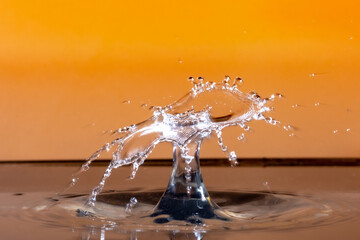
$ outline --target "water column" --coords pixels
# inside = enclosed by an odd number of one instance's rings
[[[220,215],[224,215],[218,206],[211,199],[204,185],[200,169],[199,154],[201,141],[192,141],[184,147],[174,143],[173,150],[173,170],[166,190],[156,207],[151,217],[158,217],[153,221],[156,223],[165,223],[174,220],[178,220],[187,221],[191,223],[202,223],[202,219],[217,219],[228,220]]]

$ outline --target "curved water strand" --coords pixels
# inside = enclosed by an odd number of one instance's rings
[[[262,98],[256,92],[244,93],[237,88],[242,82],[242,78],[235,78],[231,84],[229,75],[220,82],[205,81],[201,76],[195,79],[190,76],[189,80],[193,85],[190,91],[181,98],[173,103],[165,106],[151,106],[150,109],[153,113],[151,117],[145,121],[112,131],[112,134],[121,134],[118,138],[111,142],[106,144],[92,155],[75,176],[71,184],[75,184],[79,174],[88,170],[91,163],[100,157],[103,152],[116,148],[113,152],[113,157],[99,185],[94,188],[88,201],[89,205],[93,205],[97,196],[102,190],[113,169],[125,165],[133,165],[130,178],[134,178],[137,171],[158,144],[164,142],[171,142],[174,146],[174,169],[180,169],[181,175],[172,175],[170,182],[181,182],[187,197],[193,196],[193,191],[200,191],[205,197],[207,193],[202,181],[198,156],[200,151],[201,142],[205,139],[211,137],[213,132],[217,137],[219,147],[227,156],[232,166],[236,165],[237,157],[235,151],[230,150],[223,142],[222,131],[225,127],[238,126],[245,131],[251,131],[248,122],[261,120],[271,125],[281,126],[280,122],[264,114],[274,109],[266,104],[284,96],[277,93],[267,98]],[[288,125],[284,125],[283,129],[287,131],[294,130]],[[197,151],[194,153],[194,144],[198,146]],[[214,212],[214,208],[209,208],[209,213]],[[241,134],[240,139],[245,139],[245,135]],[[175,196],[179,196],[178,192],[172,192]],[[209,206],[213,206],[213,203],[209,202]],[[169,198],[169,191],[167,197]]]

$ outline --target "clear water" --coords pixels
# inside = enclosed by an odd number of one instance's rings
[[[212,166],[202,167],[204,179],[212,200],[223,210],[234,215],[232,221],[225,221],[213,219],[203,219],[202,223],[175,220],[165,223],[154,223],[154,218],[149,217],[164,192],[165,184],[169,177],[170,167],[144,166],[134,180],[129,181],[126,176],[130,169],[126,166],[118,169],[107,184],[103,192],[99,194],[94,207],[85,207],[88,200],[89,187],[98,181],[93,176],[100,176],[105,166],[94,165],[88,173],[83,175],[71,192],[59,195],[54,193],[65,185],[67,176],[76,169],[75,165],[66,165],[60,163],[47,165],[37,164],[0,164],[0,179],[7,184],[0,184],[0,235],[2,239],[240,239],[325,239],[329,240],[342,239],[357,239],[360,235],[360,195],[358,190],[360,186],[360,167],[248,167],[234,168],[222,166]]]
[[[101,153],[112,151],[113,157],[98,186],[93,189],[88,202],[88,206],[94,206],[98,194],[102,191],[106,180],[111,174],[113,169],[126,165],[132,165],[131,179],[135,178],[136,172],[158,144],[162,142],[171,142],[174,147],[174,168],[178,168],[175,174],[178,179],[173,181],[180,181],[179,175],[183,174],[185,179],[184,183],[188,196],[203,186],[194,185],[194,177],[202,183],[200,168],[198,161],[194,155],[199,154],[201,142],[213,135],[217,138],[219,147],[227,156],[232,166],[236,165],[237,157],[235,151],[231,151],[224,145],[222,137],[222,129],[229,127],[239,126],[245,131],[249,131],[248,121],[262,120],[271,125],[281,125],[280,122],[265,114],[273,109],[266,104],[284,96],[280,94],[273,94],[267,98],[262,98],[255,92],[245,93],[239,90],[239,86],[242,82],[242,78],[235,78],[232,84],[229,76],[225,76],[224,81],[217,83],[208,81],[204,82],[202,76],[196,80],[190,76],[189,80],[193,86],[187,94],[177,101],[169,105],[162,107],[151,106],[150,108],[153,112],[153,116],[143,122],[119,129],[111,132],[119,136],[111,142],[107,143],[93,154],[74,177],[70,186],[74,185],[79,178],[80,174],[88,170],[91,163],[100,157]],[[288,136],[293,136],[293,127],[289,125],[282,125],[283,129],[290,132]],[[238,139],[242,141],[246,139],[243,132]],[[207,195],[204,190],[203,194]]]
[[[337,194],[327,197],[290,191],[279,191],[272,189],[268,179],[262,182],[262,190],[233,190],[234,182],[228,182],[219,189],[213,188],[209,192],[203,181],[199,156],[203,140],[212,137],[216,137],[219,147],[227,156],[231,166],[236,166],[237,154],[224,145],[222,138],[222,129],[229,127],[240,127],[244,131],[237,139],[243,141],[249,128],[248,122],[261,120],[268,124],[279,126],[293,136],[293,127],[282,123],[266,115],[273,109],[268,105],[277,98],[284,97],[280,94],[274,94],[267,98],[261,98],[256,92],[244,93],[238,87],[242,80],[238,77],[231,84],[228,76],[220,83],[206,82],[200,77],[196,81],[190,77],[193,87],[184,97],[172,104],[162,107],[151,107],[152,117],[140,123],[113,131],[115,139],[95,152],[74,176],[67,192],[76,184],[82,174],[90,169],[90,164],[104,152],[113,152],[113,158],[106,170],[99,184],[92,190],[90,195],[82,193],[63,193],[55,196],[46,194],[28,194],[21,206],[21,221],[37,221],[52,227],[70,229],[83,232],[82,239],[89,239],[95,235],[104,240],[106,232],[166,232],[170,239],[179,237],[194,239],[202,239],[204,235],[214,231],[283,231],[303,229],[313,227],[327,226],[350,220],[359,215],[355,205],[360,196],[353,194],[340,196]],[[157,145],[163,142],[173,143],[173,169],[166,190],[149,187],[144,181],[141,188],[134,190],[103,191],[105,183],[114,169],[131,164],[131,179],[134,179],[139,168]],[[10,198],[23,198],[22,194],[18,195],[14,194]],[[219,173],[212,176],[218,178],[224,177]],[[154,174],[152,178],[158,177]]]
[[[280,94],[274,94],[267,98],[261,98],[256,92],[244,93],[238,87],[242,80],[238,77],[231,84],[229,76],[225,76],[224,80],[218,83],[206,82],[200,77],[196,81],[192,78],[188,79],[194,84],[190,91],[178,101],[163,107],[150,107],[153,113],[152,117],[140,123],[113,131],[113,135],[120,135],[111,142],[106,144],[93,154],[74,177],[70,186],[74,185],[79,178],[79,174],[88,170],[92,162],[100,157],[101,153],[105,151],[112,151],[113,157],[100,182],[91,192],[90,197],[84,196],[68,196],[62,199],[61,204],[55,207],[70,209],[80,217],[87,218],[112,219],[112,228],[128,228],[139,224],[145,229],[162,229],[185,230],[194,228],[206,230],[223,229],[234,230],[275,229],[300,228],[304,226],[320,224],[325,221],[332,213],[332,207],[304,196],[272,192],[268,183],[264,184],[269,192],[258,193],[232,192],[216,192],[209,194],[203,181],[201,172],[199,155],[202,141],[212,136],[216,136],[219,147],[227,156],[232,166],[236,166],[237,157],[234,151],[230,151],[224,144],[222,138],[222,130],[227,127],[240,127],[245,131],[249,131],[248,122],[261,120],[268,124],[281,126],[285,130],[290,132],[289,136],[293,136],[293,126],[280,124],[280,122],[265,115],[273,109],[267,104],[278,98],[284,97]],[[162,142],[169,142],[173,144],[173,170],[167,188],[165,192],[117,193],[100,194],[114,169],[126,165],[132,165],[131,179],[135,178],[136,172],[156,146]],[[243,141],[246,134],[242,133],[238,139]],[[221,199],[226,203],[221,205]],[[56,211],[53,207],[50,211]],[[337,219],[332,216],[332,220]]]
[[[129,230],[154,231],[158,230],[169,231],[187,231],[200,230],[205,232],[222,230],[245,231],[251,231],[266,230],[270,231],[298,229],[332,224],[347,220],[352,216],[343,205],[323,199],[319,199],[315,196],[298,195],[283,192],[227,191],[220,190],[210,192],[212,199],[225,213],[224,218],[230,219],[226,221],[213,218],[206,219],[193,216],[193,221],[176,220],[166,221],[170,215],[163,214],[155,220],[149,215],[154,209],[163,194],[163,190],[139,189],[135,191],[118,191],[104,192],[98,195],[98,199],[92,208],[83,208],[88,198],[88,194],[70,194],[54,197],[48,197],[42,201],[37,201],[26,210],[26,217],[32,218],[36,216],[37,220],[52,226],[80,229],[91,226],[96,229],[105,228],[112,231]],[[129,211],[129,199],[137,201]],[[187,200],[188,208],[193,205],[192,200]]]

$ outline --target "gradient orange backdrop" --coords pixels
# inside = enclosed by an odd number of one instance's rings
[[[150,112],[139,107],[142,103],[161,105],[168,104],[186,93],[191,88],[186,79],[190,76],[203,76],[206,80],[221,81],[224,75],[241,76],[245,81],[242,89],[246,91],[255,90],[263,97],[279,91],[287,97],[275,104],[276,111],[270,114],[279,120],[297,126],[296,136],[290,138],[287,132],[262,122],[252,124],[253,132],[248,134],[246,144],[235,139],[241,132],[238,128],[225,131],[225,143],[241,157],[360,157],[360,96],[360,4],[356,1],[311,1],[127,1],[0,1],[0,160],[84,159],[110,138],[101,131],[120,127],[141,121],[150,116]],[[204,145],[201,157],[223,157],[221,152],[211,140]],[[171,158],[171,147],[165,144],[154,152],[152,157]],[[122,104],[126,100],[130,100],[130,104]],[[293,109],[294,104],[301,105]]]

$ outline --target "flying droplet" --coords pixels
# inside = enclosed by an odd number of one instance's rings
[[[338,130],[333,130],[334,135],[335,134],[338,133]]]
[[[188,80],[189,81],[193,84],[195,84],[195,82],[194,77],[189,77]]]
[[[321,104],[318,102],[317,102],[313,105],[317,107]]]
[[[241,85],[243,81],[242,78],[238,77],[236,77],[233,83],[233,87],[235,87],[239,85],[240,83]]]
[[[263,187],[264,185],[270,193],[272,192],[268,181],[266,181],[263,183]]]
[[[283,128],[287,131],[294,130],[294,127],[290,125],[284,125]]]
[[[231,151],[229,154],[229,161],[233,161],[237,160],[237,157],[234,151]]]
[[[244,142],[246,140],[245,135],[243,132],[237,139]]]
[[[274,100],[276,98],[285,98],[283,97],[285,96],[280,93],[274,93],[276,94],[272,94],[269,98],[270,100]]]
[[[125,100],[121,103],[126,104],[130,104],[132,102],[129,100]]]
[[[230,77],[227,75],[225,75],[223,82],[224,84],[228,84],[230,80]]]
[[[105,146],[106,151],[109,152],[111,147],[109,143],[108,142]]]
[[[348,128],[347,127],[346,132],[350,132],[350,128]]]
[[[183,62],[183,60],[182,59],[178,59],[178,61],[181,65]]]

